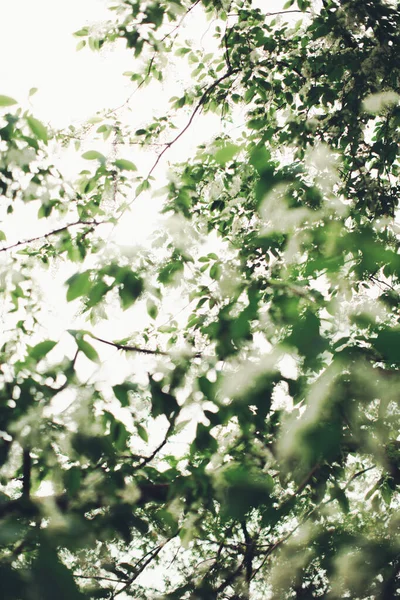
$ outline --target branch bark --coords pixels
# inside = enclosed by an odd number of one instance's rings
[[[29,244],[40,240],[44,240],[48,238],[68,230],[69,228],[74,227],[81,225],[91,225],[93,230],[97,226],[101,224],[95,221],[89,221],[91,222],[83,221],[77,221],[54,230],[45,234],[16,242],[5,247],[0,248],[0,252],[4,252],[20,246]]]

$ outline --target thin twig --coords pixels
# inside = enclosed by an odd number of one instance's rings
[[[373,275],[372,274],[369,278],[370,280],[381,284],[386,286],[396,293],[397,294],[399,293],[392,285],[387,282],[383,281],[384,280],[379,279]]]
[[[228,71],[232,71],[232,68],[230,60],[228,44],[228,39],[231,32],[230,28],[228,32],[228,29],[226,28],[223,38],[225,50],[225,58],[228,69]]]
[[[137,571],[132,576],[123,586],[120,590],[114,592],[112,596],[113,599],[128,589],[137,578],[145,569],[157,556],[163,548],[174,536],[161,543],[155,548],[151,550],[140,559],[133,567],[138,567]],[[143,561],[148,555],[149,557],[144,563]]]
[[[36,241],[43,240],[63,232],[69,229],[69,228],[81,225],[91,225],[94,229],[94,227],[103,224],[95,221],[81,221],[81,220],[66,225],[45,234],[34,237],[26,240],[22,240],[14,243],[8,246],[0,248],[0,252],[4,252],[17,247],[24,245],[30,244]]]
[[[291,13],[312,14],[311,13],[310,11],[292,10],[284,10],[286,11],[282,11],[272,12],[266,13],[266,16],[272,16],[283,15]]]
[[[31,479],[32,459],[29,448],[24,448],[23,453],[23,464],[22,468],[23,472],[22,481],[22,495],[24,499],[28,500],[30,499],[31,483]]]
[[[166,144],[165,148],[161,151],[147,175],[146,179],[149,179],[155,169],[163,156],[172,145],[174,144],[184,135],[191,125],[197,113],[205,103],[212,92],[220,83],[232,75],[239,72],[239,69],[233,69],[226,72],[226,73],[212,83],[205,91],[198,102],[189,119],[185,126],[171,141]]]
[[[363,474],[371,470],[376,468],[375,464],[374,466],[373,464],[372,466],[365,468],[355,473],[348,481],[342,489],[344,492],[354,480]]]
[[[120,350],[128,352],[135,352],[150,355],[170,357],[171,355],[167,352],[160,350],[153,350],[136,346],[128,345],[121,344],[117,342],[114,342],[100,338],[90,332],[90,336],[94,339],[100,342],[108,345]],[[202,353],[198,352],[189,356],[192,358],[199,358],[203,357]]]
[[[153,64],[158,53],[156,50],[153,55],[149,62],[146,74],[134,90],[123,103],[119,106],[107,112],[107,117],[119,111],[127,105],[128,105],[132,98],[145,83],[148,79],[150,75]],[[175,32],[182,24],[182,23],[187,16],[200,2],[200,0],[196,0],[196,1],[187,11],[181,18],[179,22],[173,29],[173,30],[163,36],[160,41],[163,42]]]
[[[130,352],[135,352],[150,355],[154,355],[169,356],[169,354],[163,351],[159,350],[152,350],[135,346],[121,344],[100,338],[94,335],[95,334],[90,334],[94,339],[101,343],[106,344],[115,348],[119,350]]]
[[[171,421],[163,440],[148,457],[143,458],[143,459],[138,465],[134,467],[134,471],[139,470],[145,466],[154,459],[157,454],[162,450],[167,443],[170,435],[174,428],[177,415],[176,413],[171,419]]]
[[[118,579],[107,577],[100,576],[86,575],[81,575],[73,574],[73,577],[76,578],[87,579],[91,579],[95,580],[102,581],[102,580],[116,583],[122,583],[120,579]]]

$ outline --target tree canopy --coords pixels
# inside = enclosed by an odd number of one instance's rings
[[[251,0],[114,0],[109,21],[75,31],[79,50],[99,52],[123,43],[132,54],[132,86],[136,111],[113,107],[83,125],[56,132],[7,95],[0,95],[1,295],[4,328],[0,353],[0,585],[3,600],[104,599],[231,600],[339,598],[386,600],[400,598],[399,436],[400,290],[399,220],[400,8],[397,0],[290,0],[278,11]],[[161,197],[163,215],[149,245],[124,247],[111,235],[143,196],[149,208]],[[73,327],[54,336],[49,320],[51,274],[63,277],[60,311],[75,311]],[[58,148],[72,148],[85,166],[75,181],[64,175],[54,157]],[[204,119],[204,139],[193,152],[166,167],[168,158]],[[154,116],[143,124],[137,107],[147,85],[153,86]],[[156,109],[171,74],[183,88],[159,114]],[[103,323],[123,319],[124,339],[103,336]],[[102,377],[107,352],[116,353],[124,368]],[[30,237],[20,239],[17,221],[35,213]],[[212,43],[189,34],[200,23]],[[218,134],[206,127],[211,114],[220,121]],[[166,172],[162,186],[157,179],[160,170]]]

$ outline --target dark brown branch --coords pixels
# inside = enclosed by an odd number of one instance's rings
[[[226,79],[232,75],[239,72],[239,69],[231,69],[211,84],[205,91],[198,102],[189,119],[185,126],[171,141],[166,144],[165,148],[161,151],[147,175],[146,179],[150,179],[149,178],[157,166],[163,156],[171,146],[177,142],[186,132],[190,127],[196,115],[201,108],[205,103],[210,95],[219,84]]]
[[[159,350],[152,350],[136,346],[120,344],[118,342],[114,342],[100,338],[94,335],[95,334],[90,334],[92,338],[102,343],[106,344],[115,348],[121,350],[128,352],[135,352],[149,355],[164,356],[168,357],[171,355],[165,351]],[[203,355],[199,352],[198,352],[190,356],[193,358],[201,358]]]
[[[296,10],[288,10],[273,12],[265,13],[265,16],[268,17],[272,16],[283,15],[291,13],[311,14],[311,11],[304,11],[298,10],[294,9]],[[236,16],[240,16],[239,13],[229,13],[228,15],[229,17]]]
[[[320,468],[320,464],[318,462],[310,471],[304,479],[296,490],[292,497],[296,496],[302,492],[308,484],[317,470]]]
[[[126,591],[151,562],[154,560],[163,548],[174,536],[161,543],[155,548],[151,550],[135,563],[134,567],[138,569],[137,570],[121,589],[115,592],[112,596],[113,599],[117,597],[120,594]],[[149,557],[146,561],[145,558],[148,556]]]
[[[111,346],[119,350],[130,352],[135,352],[150,355],[154,355],[169,356],[169,354],[163,351],[159,350],[152,350],[136,346],[126,345],[121,344],[100,338],[92,334],[89,335],[94,339],[100,342]]]
[[[107,577],[100,576],[86,575],[81,575],[73,574],[73,577],[76,578],[86,579],[90,579],[98,581],[103,581],[101,580],[117,583],[121,583],[123,582],[119,579]]]
[[[372,274],[369,278],[370,280],[381,284],[384,285],[393,291],[397,294],[399,293],[392,285],[380,279],[379,279],[373,275]]]
[[[192,6],[188,8],[186,12],[181,18],[179,22],[169,33],[165,34],[161,41],[162,42],[169,37],[175,33],[180,27],[187,16],[200,2],[200,0],[196,0]]]
[[[357,472],[348,480],[343,489],[343,491],[347,489],[352,482],[357,478],[363,474],[371,470],[376,468],[375,464],[374,466],[373,464],[372,466],[365,468]]]
[[[248,587],[249,585],[253,570],[254,548],[254,541],[250,535],[248,531],[247,526],[244,520],[241,525],[244,536],[245,542],[245,551],[243,560],[246,571],[246,581]],[[247,595],[249,595],[249,589],[247,589]]]
[[[23,453],[23,462],[22,469],[23,473],[22,478],[22,495],[24,499],[28,500],[30,499],[31,481],[32,458],[30,452],[30,448],[24,448]]]
[[[266,16],[272,16],[283,15],[291,13],[311,14],[310,11],[304,11],[293,9],[295,10],[289,10],[273,12],[266,13]]]
[[[235,570],[230,574],[227,577],[220,585],[220,586],[215,590],[217,594],[219,594],[225,590],[228,587],[235,581],[242,571],[244,567],[244,558],[243,560]]]
[[[134,468],[135,471],[142,468],[154,459],[157,454],[162,450],[167,443],[170,435],[174,428],[177,415],[176,413],[171,419],[171,421],[163,440],[149,456],[145,458],[136,466]]]
[[[4,252],[19,246],[29,244],[39,240],[44,240],[48,238],[63,232],[69,229],[69,228],[81,225],[89,225],[93,228],[101,224],[97,222],[93,221],[89,222],[85,221],[77,221],[72,223],[71,223],[64,226],[42,235],[31,238],[26,240],[22,240],[8,246],[0,248],[0,252]]]
[[[231,65],[229,52],[228,43],[228,39],[231,32],[231,30],[226,29],[224,34],[223,39],[225,50],[225,59],[228,70],[228,71],[232,71],[232,67]]]

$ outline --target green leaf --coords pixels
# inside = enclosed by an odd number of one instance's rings
[[[391,363],[396,363],[400,364],[400,328],[395,328],[391,329],[387,329],[380,331],[376,339],[372,341],[373,345],[382,355],[384,359]]]
[[[336,484],[332,492],[332,498],[336,499],[342,511],[346,514],[350,511],[350,506],[349,501],[344,491],[337,485]]]
[[[255,472],[238,463],[227,468],[224,474],[226,485],[224,492],[221,494],[222,512],[225,517],[231,517],[235,519],[243,519],[246,514],[252,509],[270,505],[271,503],[271,493],[275,484],[270,474],[259,472]]]
[[[34,87],[32,87],[29,91],[29,97],[32,97],[38,90],[38,88]]]
[[[6,237],[5,233],[1,230],[0,231],[0,241],[6,241]]]
[[[150,189],[150,182],[146,179],[147,180],[142,181],[136,189],[135,193],[136,195],[137,196],[141,194],[141,193]]]
[[[159,382],[154,380],[151,375],[149,375],[150,387],[152,399],[152,414],[153,418],[162,415],[166,415],[169,419],[172,414],[177,412],[179,410],[179,406],[177,402],[175,397],[171,394],[167,393],[162,390],[162,384]]]
[[[17,104],[17,101],[14,99],[10,97],[4,95],[0,95],[0,107],[6,107]]]
[[[128,160],[124,159],[117,159],[115,162],[116,167],[122,170],[136,171],[138,169],[137,168],[134,163]]]
[[[222,165],[224,165],[228,162],[232,160],[232,159],[241,149],[241,147],[235,144],[231,143],[227,143],[224,147],[218,149],[214,156],[215,160]]]
[[[55,341],[48,340],[41,342],[36,345],[28,350],[28,353],[30,357],[37,361],[39,361],[45,357],[55,346],[58,343]]]
[[[271,160],[271,154],[263,144],[262,146],[258,146],[251,152],[250,157],[250,164],[254,166],[258,173],[262,173],[269,168],[270,158]]]
[[[120,402],[122,407],[128,407],[130,404],[129,396],[129,392],[137,390],[137,386],[130,382],[124,382],[124,383],[113,386],[113,391],[116,397]]]
[[[81,273],[77,273],[70,277],[66,282],[68,288],[66,297],[68,302],[72,301],[79,297],[88,293],[92,285],[90,279],[91,273],[90,269]]]
[[[137,423],[136,424],[136,428],[141,439],[147,443],[148,441],[148,434],[146,430],[141,424]]]
[[[89,28],[87,27],[85,27],[75,32],[74,33],[73,35],[77,37],[83,37],[88,35],[89,33]]]
[[[141,294],[144,288],[143,280],[135,273],[130,271],[125,274],[122,280],[121,285],[119,288],[119,293],[121,305],[124,310],[132,306]]]
[[[48,143],[48,134],[47,129],[40,121],[33,117],[32,116],[28,116],[27,118],[27,122],[32,132],[37,138],[41,140],[46,144]]]
[[[90,360],[97,363],[100,363],[100,358],[96,350],[94,349],[92,345],[82,338],[78,337],[76,337],[76,342],[79,349]]]
[[[69,495],[74,496],[78,491],[80,487],[82,478],[82,468],[74,466],[69,469],[65,471],[63,475],[65,487]]]
[[[156,318],[158,314],[158,308],[154,301],[153,301],[150,299],[148,299],[146,303],[146,307],[148,315],[153,319],[157,319]]]
[[[103,165],[106,161],[106,157],[104,155],[97,151],[92,150],[84,153],[82,156],[85,160],[97,160],[101,162]]]
[[[86,600],[86,598],[79,590],[75,582],[71,572],[58,558],[56,550],[44,543],[41,544],[37,557],[32,563],[32,572],[35,590],[37,592],[36,596],[42,600],[54,600],[55,597],[58,600]]]
[[[158,279],[160,283],[167,284],[173,282],[178,273],[182,273],[183,269],[184,269],[183,262],[178,260],[174,260],[161,268],[159,272]]]

